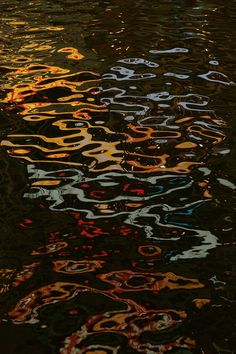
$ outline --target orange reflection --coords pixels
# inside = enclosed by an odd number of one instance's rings
[[[33,250],[31,254],[31,255],[35,256],[38,255],[49,254],[57,252],[57,251],[65,248],[69,245],[66,242],[62,241],[58,242],[56,242],[49,244],[45,246],[40,247],[36,250]]]
[[[59,260],[57,261],[53,261],[54,266],[53,270],[60,273],[71,274],[76,274],[95,271],[95,270],[103,267],[104,262],[99,260],[95,261],[95,260],[86,260],[81,261],[67,260]]]
[[[78,50],[72,47],[64,47],[66,48],[59,49],[58,52],[69,53],[69,54],[65,56],[70,59],[79,60],[83,59],[84,57],[80,52],[79,54]]]
[[[134,291],[136,292],[145,291],[149,290],[157,292],[165,288],[174,289],[187,289],[202,288],[203,284],[199,283],[196,279],[191,279],[180,276],[170,272],[168,273],[144,273],[140,272],[138,273],[128,270],[122,271],[116,271],[104,274],[97,275],[101,280],[110,284],[114,286],[113,291],[118,293]]]
[[[153,129],[152,127],[142,127],[134,126],[133,124],[129,124],[128,127],[132,132],[137,133],[142,135],[144,136],[138,137],[134,137],[126,133],[124,134],[127,136],[126,143],[147,141],[148,139],[157,138],[159,137],[167,139],[172,138],[179,138],[181,135],[181,133],[173,131],[167,130],[166,131]]]

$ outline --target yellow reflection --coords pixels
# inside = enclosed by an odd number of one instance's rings
[[[189,149],[196,148],[197,146],[197,144],[189,141],[185,142],[184,142],[176,145],[175,148],[182,149]]]
[[[84,58],[84,54],[83,56],[82,54],[78,52],[78,50],[72,47],[64,47],[66,48],[59,49],[58,52],[68,53],[70,54],[66,55],[67,58],[76,60],[80,60]]]
[[[34,182],[33,181],[32,186],[51,186],[58,185],[62,182],[59,180],[42,180]]]

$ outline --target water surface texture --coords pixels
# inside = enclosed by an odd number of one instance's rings
[[[29,1],[1,0],[0,51],[0,164],[1,168],[0,241],[0,352],[4,354],[192,354],[236,353],[235,270],[235,240],[234,235],[236,200],[235,101],[236,1],[208,0],[111,0],[103,1],[87,0],[35,0]]]

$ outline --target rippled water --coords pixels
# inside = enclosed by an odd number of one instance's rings
[[[235,302],[235,242],[234,233],[236,201],[235,126],[235,48],[236,1],[167,0],[163,1],[131,0],[86,1],[76,0],[34,0],[30,1],[2,0],[0,4],[1,15],[0,66],[1,207],[0,212],[1,236],[0,295],[1,353],[38,354],[155,354],[162,353],[191,354],[236,353]]]

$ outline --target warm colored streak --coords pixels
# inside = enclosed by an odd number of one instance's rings
[[[80,54],[82,53],[79,53],[77,49],[72,47],[65,47],[63,48],[58,50],[58,52],[68,53],[70,54],[66,55],[67,58],[76,60],[80,60],[84,58],[84,55]]]
[[[162,162],[157,165],[152,166],[152,165],[145,166],[138,162],[139,161],[129,160],[125,162],[128,163],[128,164],[141,170],[135,170],[134,172],[133,168],[130,172],[139,173],[144,173],[163,172],[172,172],[181,173],[185,174],[191,172],[190,167],[196,165],[202,165],[205,163],[191,162],[187,162],[187,161],[176,164],[176,166],[172,167],[166,167],[165,165],[165,161],[167,161],[163,158],[170,155],[162,155]]]
[[[218,131],[219,132],[214,132],[210,130],[200,126],[196,125],[195,125],[188,128],[189,131],[195,133],[209,138],[215,140],[213,143],[213,144],[217,144],[221,142],[225,139],[225,134],[222,133]]]
[[[32,183],[32,186],[51,186],[58,185],[62,182],[59,180],[39,180],[41,181],[36,181]]]
[[[159,138],[164,138],[166,139],[171,138],[175,139],[181,137],[181,133],[179,132],[172,131],[168,130],[166,131],[160,130],[156,130],[150,127],[146,128],[147,127],[143,128],[137,127],[131,124],[129,124],[128,127],[135,133],[141,134],[145,136],[139,137],[132,137],[130,134],[124,133],[127,138],[126,141],[126,143],[137,142],[147,141],[148,139]],[[158,133],[162,135],[158,136]]]

